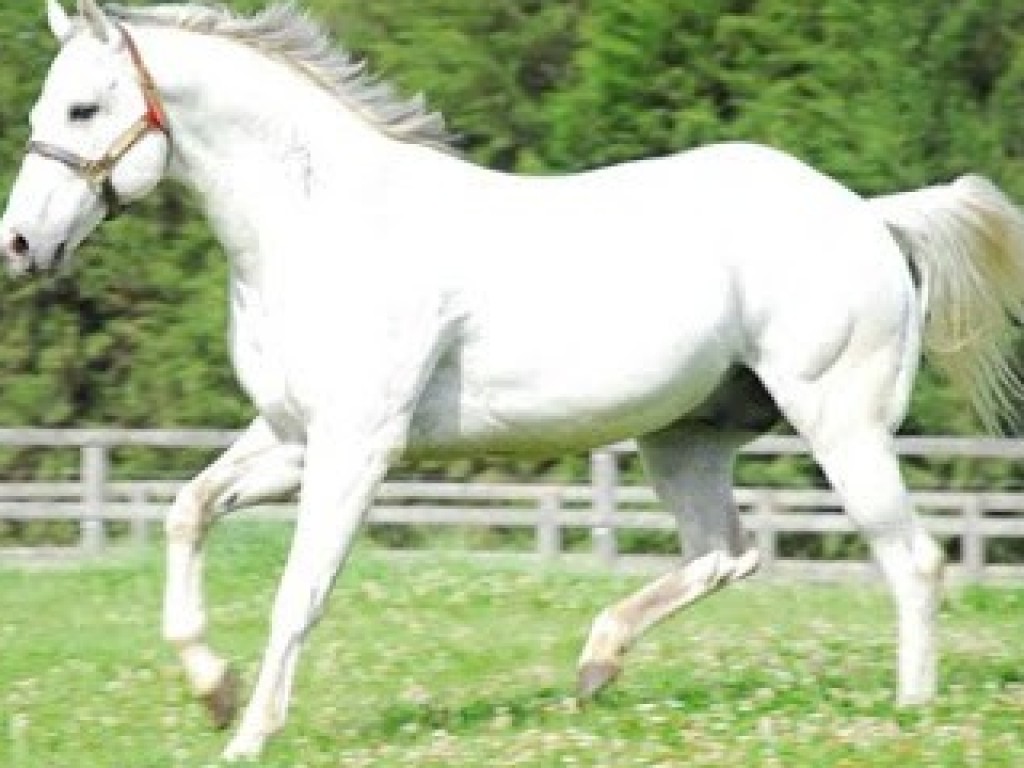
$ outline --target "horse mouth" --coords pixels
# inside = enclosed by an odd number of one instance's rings
[[[25,274],[30,277],[34,277],[38,276],[48,269],[56,269],[61,267],[64,263],[67,256],[67,241],[63,241],[55,250],[49,266],[43,266],[34,259],[30,259],[22,268]]]

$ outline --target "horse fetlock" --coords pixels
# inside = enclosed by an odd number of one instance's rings
[[[589,699],[618,676],[622,671],[624,653],[628,650],[631,637],[628,625],[615,615],[610,608],[600,613],[594,621],[588,640],[581,655],[578,666],[578,695],[581,700]]]
[[[587,642],[581,655],[580,666],[586,663],[599,661],[618,663],[628,648],[630,637],[630,633],[628,625],[614,614],[612,610],[605,610],[600,613],[594,621]]]
[[[222,688],[229,673],[229,668],[228,664],[203,643],[192,643],[178,647],[178,652],[191,688],[198,697],[204,698]]]
[[[926,652],[921,654],[922,658],[902,661],[901,667],[899,691],[897,702],[899,706],[904,707],[922,706],[933,701],[938,693],[937,658],[931,653]]]
[[[937,694],[937,690],[933,688],[928,688],[920,690],[901,692],[897,700],[897,706],[904,708],[912,708],[925,706],[932,702]]]
[[[164,640],[173,647],[181,654],[190,647],[201,644],[205,635],[206,627],[205,616],[201,613],[195,613],[187,616],[173,611],[165,611],[162,633]]]

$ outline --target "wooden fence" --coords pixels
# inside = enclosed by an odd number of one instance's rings
[[[622,485],[619,476],[620,457],[634,449],[626,443],[592,453],[589,485],[443,483],[394,481],[383,484],[369,518],[370,525],[523,529],[532,531],[532,554],[548,560],[581,557],[564,551],[565,531],[585,531],[589,540],[586,557],[611,568],[665,567],[665,559],[619,552],[619,532],[629,529],[672,532],[673,518],[659,510],[650,488]],[[0,429],[0,446],[77,449],[80,453],[79,478],[68,482],[0,483],[0,521],[76,520],[80,544],[57,554],[97,554],[105,548],[109,523],[122,523],[137,541],[146,538],[151,527],[160,521],[183,480],[112,482],[111,452],[126,445],[168,449],[225,448],[237,433],[217,430],[140,430],[94,429],[76,430]],[[868,562],[798,559],[782,556],[780,541],[795,534],[847,534],[855,531],[831,490],[743,488],[735,490],[745,523],[761,553],[763,575],[828,580],[875,577],[873,566]],[[1024,563],[990,563],[990,543],[1000,539],[1024,539],[1024,492],[967,492],[942,490],[911,493],[929,529],[938,536],[959,541],[959,559],[950,565],[949,574],[954,581],[1024,583]],[[898,452],[907,457],[996,459],[1014,461],[1024,459],[1024,441],[993,438],[921,438],[898,439]],[[751,443],[745,454],[766,457],[807,454],[806,444],[795,437],[768,436]],[[293,504],[265,504],[239,514],[239,518],[291,519]],[[24,555],[24,550],[0,549],[0,556]]]

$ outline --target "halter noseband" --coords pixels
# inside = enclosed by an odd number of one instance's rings
[[[136,70],[138,81],[143,93],[146,109],[145,113],[122,134],[100,158],[92,160],[50,143],[34,140],[28,142],[27,151],[58,162],[66,166],[83,178],[101,197],[107,209],[107,218],[115,218],[124,207],[121,202],[112,181],[112,174],[118,162],[150,131],[160,131],[170,140],[170,132],[165,112],[153,79],[142,59],[136,44],[122,24],[118,27]]]

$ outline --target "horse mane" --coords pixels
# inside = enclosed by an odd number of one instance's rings
[[[456,137],[448,131],[441,113],[429,110],[421,93],[410,99],[400,97],[392,85],[368,73],[365,60],[353,56],[335,43],[321,25],[289,1],[272,5],[250,17],[242,16],[225,7],[202,3],[170,4],[147,7],[108,6],[104,9],[114,19],[134,24],[166,26],[234,41],[282,61],[337,98],[345,107],[354,112],[383,133],[398,140],[451,151]]]

